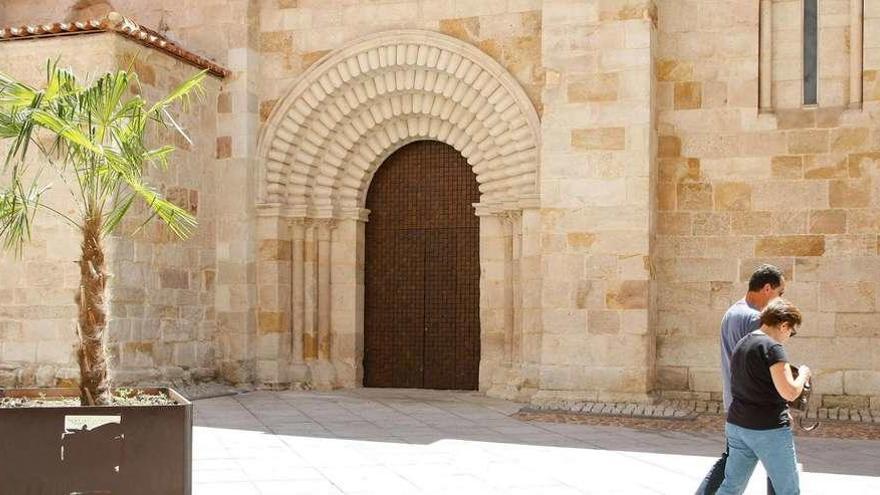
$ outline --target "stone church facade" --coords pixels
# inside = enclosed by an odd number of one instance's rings
[[[120,381],[220,379],[269,387],[403,386],[478,389],[490,395],[539,403],[562,400],[718,399],[720,392],[718,333],[721,314],[745,292],[748,275],[760,263],[775,263],[787,274],[786,296],[803,309],[807,320],[789,349],[794,360],[811,365],[825,406],[880,409],[880,2],[872,0],[388,0],[261,0],[62,2],[8,0],[0,13],[0,25],[28,28],[0,32],[1,70],[37,81],[44,59],[56,57],[86,73],[131,64],[149,92],[169,89],[200,65],[217,68],[207,87],[206,102],[185,118],[194,144],[180,143],[180,173],[154,176],[162,191],[199,214],[200,232],[188,242],[173,241],[159,229],[112,239],[115,274],[110,345]],[[71,282],[66,234],[49,222],[23,260],[1,259],[0,385],[57,384],[73,378]],[[38,25],[99,19],[93,34],[42,36]],[[109,11],[119,11],[128,24],[106,25]],[[165,39],[183,51],[157,47]]]

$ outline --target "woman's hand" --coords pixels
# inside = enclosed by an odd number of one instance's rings
[[[812,375],[812,373],[810,369],[807,365],[802,365],[798,367],[798,372],[799,376],[803,376],[805,377],[805,381],[809,381]]]

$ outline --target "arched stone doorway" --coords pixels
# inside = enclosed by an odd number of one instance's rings
[[[478,183],[479,203],[473,206],[479,218],[480,325],[479,390],[510,397],[536,387],[541,352],[539,150],[540,126],[536,111],[516,80],[490,56],[462,41],[432,31],[388,31],[365,37],[333,52],[309,68],[275,108],[261,135],[258,153],[262,161],[258,203],[257,334],[249,344],[254,348],[257,381],[273,385],[298,383],[317,388],[356,387],[364,384],[365,232],[370,213],[365,204],[370,181],[388,155],[414,141],[439,141],[452,147],[465,158]]]
[[[479,222],[472,205],[480,201],[476,178],[464,158],[452,147],[436,141],[416,141],[397,150],[381,165],[371,181],[366,200],[371,219],[366,227],[365,258],[364,353],[364,386],[376,387],[452,389],[477,389],[480,349],[479,294]]]

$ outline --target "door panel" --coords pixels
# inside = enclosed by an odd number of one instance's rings
[[[479,201],[478,184],[465,159],[451,147],[438,142],[420,141],[403,147],[387,159],[374,176],[367,198],[367,208],[371,211],[366,230],[365,301],[365,387],[415,387],[450,389],[477,389],[479,357],[479,223],[471,205]]]

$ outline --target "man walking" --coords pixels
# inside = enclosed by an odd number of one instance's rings
[[[732,402],[730,382],[731,377],[730,360],[737,343],[746,335],[760,327],[760,311],[773,299],[783,295],[785,288],[785,279],[780,269],[772,265],[765,264],[758,267],[750,277],[748,290],[744,298],[733,304],[726,312],[721,323],[720,342],[722,370],[722,388],[725,413]],[[701,484],[697,492],[698,495],[710,495],[715,493],[723,481],[728,453],[726,449],[721,457],[714,465]],[[774,494],[772,487],[768,478],[768,494]]]

